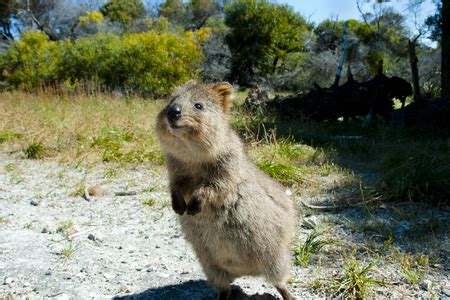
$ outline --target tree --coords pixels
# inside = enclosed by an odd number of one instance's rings
[[[47,35],[50,40],[54,41],[58,40],[58,35],[57,31],[55,27],[50,25],[53,17],[52,13],[55,8],[63,1],[60,0],[29,0],[25,1],[15,1],[16,4],[15,9],[15,17],[16,17],[27,26],[33,27],[37,27],[38,30],[43,31]]]
[[[210,17],[215,15],[219,13],[220,9],[219,4],[212,0],[190,0],[189,4],[192,16],[191,19],[191,29],[198,29],[205,25],[207,21]]]
[[[173,24],[177,26],[182,26],[186,30],[197,30],[204,26],[209,18],[219,13],[222,7],[216,0],[190,0],[188,3],[181,0],[167,0],[159,5],[159,16],[162,16],[166,18]]]
[[[430,34],[429,38],[434,41],[439,41],[441,40],[442,32],[442,4],[441,0],[434,0],[433,2],[435,3],[436,7],[436,11],[434,15],[430,16],[426,19],[425,23],[428,27]]]
[[[181,26],[185,27],[190,21],[188,6],[184,4],[182,0],[167,0],[159,5],[159,16],[168,19],[172,24]]]
[[[357,6],[360,12],[364,22],[364,26],[359,26],[357,33],[358,38],[368,47],[368,53],[365,60],[369,64],[372,75],[376,74],[378,63],[382,59],[385,63],[389,58],[397,58],[406,57],[407,51],[407,30],[405,24],[405,17],[395,11],[392,6],[386,5],[391,1],[387,0],[371,0],[367,1],[361,0],[357,0]],[[372,3],[370,10],[364,10],[363,2]]]
[[[244,82],[251,80],[256,75],[262,76],[275,73],[279,67],[283,65],[284,61],[289,54],[302,51],[305,44],[305,39],[309,26],[305,20],[299,15],[294,12],[291,7],[272,3],[266,0],[237,0],[225,9],[225,23],[230,29],[226,37],[226,41],[232,54],[232,71],[231,75],[232,79]]]
[[[441,46],[442,50],[441,75],[441,81],[442,95],[450,95],[450,0],[442,0],[442,27]]]
[[[100,8],[100,12],[104,15],[108,17],[111,21],[120,23],[125,27],[123,28],[128,28],[135,19],[142,18],[145,14],[145,6],[141,0],[109,0]]]
[[[6,0],[0,3],[0,27],[1,25],[0,31],[1,39],[6,40],[13,40],[14,38],[11,32],[11,18],[13,6],[13,4],[12,0]]]

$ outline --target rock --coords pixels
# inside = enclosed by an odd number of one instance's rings
[[[44,227],[41,231],[41,233],[49,233],[49,229],[46,227]]]
[[[157,276],[161,278],[168,278],[171,276],[169,274],[161,272],[157,273]]]
[[[424,290],[429,291],[431,290],[433,285],[432,281],[425,279],[427,280],[423,280],[420,284],[420,287]]]
[[[38,206],[39,204],[36,200],[32,199],[30,202],[31,205],[34,206]]]
[[[91,233],[90,233],[87,238],[92,241],[98,242],[102,242],[104,240],[100,237],[102,236],[94,235]]]
[[[114,274],[110,273],[103,273],[103,276],[108,280],[109,280],[115,277]]]

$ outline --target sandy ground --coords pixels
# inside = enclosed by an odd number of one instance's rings
[[[159,174],[143,166],[113,169],[105,166],[86,168],[62,165],[50,160],[26,160],[0,153],[0,298],[14,298],[101,299],[215,299],[216,293],[209,287],[190,247],[183,238],[175,213],[171,211],[165,173]],[[395,287],[395,291],[390,287],[379,288],[375,295],[393,297],[430,297],[447,298],[450,293],[448,266],[441,265],[432,279],[434,285],[422,288],[403,285]],[[278,299],[279,295],[276,290],[259,278],[242,278],[234,282],[233,297],[237,299]],[[316,291],[301,284],[293,284],[288,288],[300,299],[323,298]],[[317,271],[317,266],[313,265],[307,268],[292,267],[292,277],[298,279],[307,279]],[[98,195],[92,197],[89,201],[76,194],[82,184],[94,187]],[[127,196],[116,196],[114,192],[137,192]],[[321,217],[330,219],[325,215],[310,216],[316,221]],[[339,271],[330,269],[330,276]]]
[[[20,160],[3,155],[0,159],[0,215],[2,219],[0,226],[0,296],[43,298],[53,297],[78,299],[119,297],[145,299],[214,299],[217,295],[206,283],[200,267],[191,248],[183,238],[175,214],[170,208],[169,196],[166,190],[167,182],[163,177],[143,167],[122,170],[111,178],[104,177],[108,169],[87,169],[63,166],[51,161],[35,160]],[[234,296],[238,298],[274,299],[279,295],[270,285],[257,278],[244,278],[235,282]],[[74,194],[81,182],[94,186],[100,184],[100,196],[92,196],[90,202]],[[292,291],[301,298],[309,298],[315,295],[293,287]],[[137,195],[125,196],[114,196],[115,191],[134,191]],[[149,199],[155,199],[153,206],[142,203]]]

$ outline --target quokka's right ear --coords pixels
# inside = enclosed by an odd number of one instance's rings
[[[220,104],[222,108],[224,113],[228,113],[232,100],[234,91],[233,87],[230,83],[226,82],[216,83],[212,88],[212,89],[219,97]]]

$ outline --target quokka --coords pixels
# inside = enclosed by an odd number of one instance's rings
[[[234,89],[228,82],[206,85],[190,81],[171,95],[169,104],[159,113],[157,121],[157,135],[166,157],[173,209],[179,216],[179,220],[185,237],[192,245],[209,283],[218,290],[219,299],[228,299],[230,295],[230,283],[235,279],[242,276],[261,276],[274,285],[284,299],[295,299],[286,287],[291,265],[290,245],[295,229],[296,215],[293,203],[282,186],[259,169],[246,155],[241,141],[228,122],[228,113]]]

